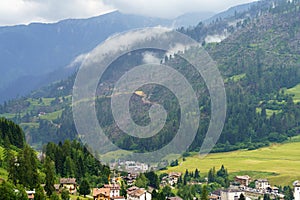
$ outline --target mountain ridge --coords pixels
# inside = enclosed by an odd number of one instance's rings
[[[47,77],[50,76],[50,80],[61,80],[61,74],[65,74],[64,78],[73,73],[72,69],[65,70],[65,67],[72,63],[77,56],[88,52],[111,35],[132,29],[159,25],[172,27],[189,26],[202,20],[209,17],[211,14],[203,12],[189,13],[178,17],[174,20],[146,17],[129,14],[124,14],[118,11],[115,11],[101,15],[85,19],[67,19],[52,23],[32,23],[27,25],[5,26],[0,27],[0,72],[4,77],[0,80],[0,102],[28,94],[32,91],[38,88],[51,83]],[[29,75],[31,80],[25,85],[19,80],[28,79]],[[22,88],[18,87],[22,84]]]

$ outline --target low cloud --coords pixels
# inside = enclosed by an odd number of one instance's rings
[[[0,1],[0,25],[28,24],[32,22],[55,22],[63,19],[70,18],[85,18],[95,16],[109,12],[115,9],[112,6],[104,4],[102,1],[94,0],[62,0],[64,1],[56,0],[10,0],[8,1]]]
[[[151,0],[153,1],[145,0],[126,0],[128,1],[120,0],[104,0],[105,4],[111,5],[122,12],[127,13],[137,14],[149,16],[153,17],[170,18],[174,18],[185,13],[190,12],[219,12],[227,9],[232,6],[239,4],[251,2],[255,0],[228,0],[224,1],[216,0],[176,0],[178,1],[170,0]]]
[[[223,40],[227,38],[227,35],[223,34],[225,35],[210,35],[205,38],[205,42],[208,43],[219,43],[223,41]]]
[[[114,10],[118,10],[125,13],[164,18],[174,18],[188,12],[202,12],[200,11],[219,12],[235,5],[256,1],[254,0],[228,0],[224,1],[216,0],[180,0],[176,1],[170,0],[151,0],[153,1],[145,0],[62,0],[2,0],[0,3],[0,26],[6,25],[25,24],[33,22],[53,22],[68,18],[85,18],[93,16],[97,16]]]
[[[156,56],[154,53],[150,52],[147,52],[143,54],[143,60],[144,64],[160,64],[161,61],[162,60],[157,57]]]

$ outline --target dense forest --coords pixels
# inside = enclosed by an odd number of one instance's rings
[[[23,147],[25,144],[25,135],[22,129],[12,121],[4,118],[0,118],[0,144],[2,144],[4,146],[8,146],[12,145],[17,147],[18,148],[23,148]]]
[[[273,142],[282,142],[299,133],[300,111],[300,104],[295,100],[294,96],[286,93],[286,89],[295,87],[300,81],[300,55],[299,45],[300,39],[300,20],[298,16],[300,4],[298,0],[290,1],[277,0],[273,4],[268,1],[262,1],[245,12],[237,13],[232,17],[224,19],[219,18],[209,24],[199,23],[196,27],[182,28],[179,31],[190,36],[202,44],[216,62],[223,77],[226,88],[227,100],[227,116],[223,132],[213,152],[228,151],[239,149],[255,149]],[[43,88],[33,93],[28,97],[10,101],[0,106],[0,111],[4,116],[10,113],[14,121],[20,123],[26,132],[27,140],[40,148],[46,143],[52,141],[56,143],[62,140],[78,138],[72,115],[71,96],[75,74],[68,79]],[[169,90],[162,87],[150,85],[140,88],[147,94],[152,96],[147,99],[151,102],[161,103],[168,112],[167,124],[157,136],[146,140],[136,138],[126,135],[116,127],[109,108],[111,89],[118,78],[132,66],[143,63],[140,57],[141,52],[132,52],[129,59],[121,58],[112,63],[101,84],[96,102],[99,123],[102,125],[113,142],[124,149],[140,151],[151,151],[158,148],[167,143],[173,138],[178,128],[180,116],[178,114],[179,106],[177,101]],[[201,117],[199,131],[189,151],[198,151],[203,141],[208,125],[210,117],[210,101],[207,89],[200,75],[192,72],[196,71],[180,58],[179,54],[164,57],[162,52],[155,52],[164,64],[171,66],[185,75],[196,91],[199,99],[199,106],[201,110]],[[141,125],[149,123],[149,105],[142,102],[142,97],[133,95],[131,104],[132,118]],[[219,43],[207,43],[204,36],[218,33],[223,34],[225,29],[226,39]],[[39,115],[42,111],[48,113],[60,112],[56,117],[49,119]],[[105,88],[101,94],[101,87]],[[64,174],[63,169],[58,172]]]
[[[107,183],[110,173],[109,167],[102,164],[90,152],[87,147],[76,141],[71,141],[67,140],[63,143],[56,144],[50,143],[44,146],[43,151],[40,155],[24,141],[24,134],[21,128],[12,121],[1,119],[0,132],[8,138],[10,133],[14,137],[18,136],[22,138],[21,140],[16,139],[15,143],[9,143],[8,139],[2,140],[6,142],[2,145],[1,143],[1,150],[3,147],[3,154],[0,158],[0,168],[2,168],[8,172],[8,182],[2,183],[0,186],[0,196],[6,198],[2,195],[12,194],[8,199],[27,199],[27,195],[24,190],[31,190],[36,189],[36,196],[44,196],[43,187],[41,190],[41,184],[45,184],[44,189],[50,197],[55,190],[54,185],[55,184],[59,183],[59,178],[63,177],[76,178],[78,185],[87,182],[90,188],[95,186]],[[13,192],[16,187],[20,192]],[[35,197],[38,199],[45,199],[43,198]]]

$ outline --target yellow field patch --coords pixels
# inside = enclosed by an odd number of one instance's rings
[[[186,158],[186,162],[181,160],[179,166],[173,167],[169,167],[165,172],[169,172],[174,171],[183,172],[187,169],[190,171],[194,171],[197,167],[203,176],[206,176],[209,169],[215,166],[218,170],[223,163],[230,173],[243,171],[264,172],[270,172],[270,175],[262,178],[268,178],[272,185],[291,185],[294,180],[300,179],[300,142],[292,142],[294,143],[279,144],[257,150],[249,151],[244,150],[231,152],[223,153],[210,154],[204,158],[202,158],[198,155]]]

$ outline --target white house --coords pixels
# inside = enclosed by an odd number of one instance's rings
[[[300,181],[296,180],[298,181],[296,181],[293,183],[294,189],[294,199],[296,200],[300,200]]]
[[[33,200],[34,199],[35,191],[35,190],[31,191],[26,191],[27,195],[29,200]]]
[[[150,200],[152,199],[152,195],[143,188],[139,188],[134,186],[132,187],[127,189],[127,200]]]
[[[250,182],[251,179],[250,176],[246,175],[242,176],[235,176],[235,182],[239,183],[244,186],[248,186]]]
[[[110,195],[111,199],[113,197],[120,197],[120,185],[115,183],[111,184],[106,184],[102,187],[107,188],[111,189],[110,190]]]
[[[255,188],[261,190],[266,190],[271,187],[267,179],[259,179],[255,181]]]
[[[227,190],[221,190],[220,192],[221,200],[238,200],[240,196],[243,192],[239,190],[233,189],[229,189]]]
[[[76,180],[75,178],[61,178],[60,181],[60,186],[63,188],[65,188],[69,190],[70,194],[72,194],[76,193],[76,189],[77,185]]]

